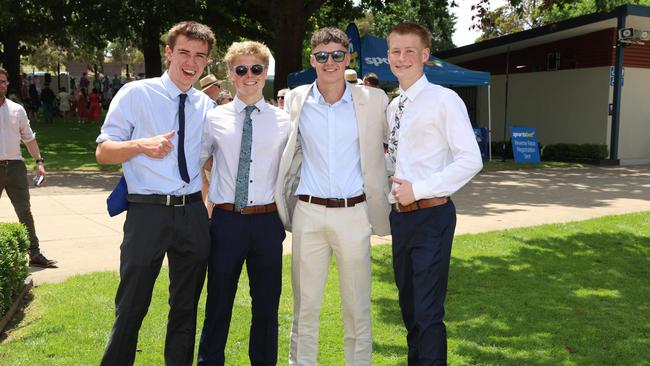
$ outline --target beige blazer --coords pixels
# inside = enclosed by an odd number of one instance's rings
[[[386,117],[385,112],[388,102],[386,94],[382,90],[361,86],[350,86],[355,110],[359,136],[361,168],[362,172],[366,197],[369,210],[369,219],[374,235],[388,235],[390,231],[388,219],[389,207],[387,200],[389,189],[384,157],[383,146],[386,125]],[[278,208],[279,215],[287,230],[291,231],[292,218],[297,199],[295,193],[299,183],[302,158],[302,152],[299,136],[299,121],[303,105],[313,84],[298,87],[288,92],[285,96],[285,107],[290,115],[290,125],[288,141],[281,159],[274,198]]]

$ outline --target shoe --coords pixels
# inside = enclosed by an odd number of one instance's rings
[[[32,255],[30,256],[29,263],[30,266],[46,268],[58,268],[57,264],[56,266],[57,261],[48,259],[41,253],[37,253],[39,254]]]

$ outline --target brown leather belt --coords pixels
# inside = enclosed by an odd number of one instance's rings
[[[227,211],[239,213],[243,215],[250,215],[263,214],[268,213],[277,212],[277,207],[275,203],[266,204],[266,205],[247,206],[239,209],[235,207],[235,205],[231,203],[222,203],[220,204],[215,204],[214,207]]]
[[[366,200],[365,193],[355,197],[345,199],[331,198],[322,198],[306,195],[298,195],[298,198],[302,201],[314,204],[325,206],[329,208],[352,207]]]
[[[448,197],[433,197],[435,198],[424,199],[416,201],[410,204],[405,206],[398,203],[391,204],[393,211],[401,213],[414,211],[419,209],[423,209],[437,206],[445,204],[449,201]]]

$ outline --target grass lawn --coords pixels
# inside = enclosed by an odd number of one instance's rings
[[[454,245],[447,304],[450,365],[650,365],[650,212],[602,218],[581,222],[458,236]],[[116,273],[96,273],[72,278],[62,284],[40,286],[33,290],[33,298],[22,320],[0,344],[0,365],[98,365],[113,319],[113,301],[118,279]],[[374,282],[372,300],[374,365],[406,365],[406,345],[392,272],[390,246],[377,246],[372,252]],[[163,270],[157,283],[151,308],[141,330],[137,365],[162,365],[167,305],[167,271]],[[343,333],[336,270],[331,270],[321,317],[319,365],[343,365],[342,339]],[[243,273],[235,306],[226,357],[228,365],[246,365],[250,304],[247,281]],[[286,364],[292,313],[289,258],[285,256],[283,292],[280,307],[279,364]],[[199,309],[203,314],[205,295]]]
[[[45,161],[46,170],[92,170],[115,171],[120,170],[120,165],[98,165],[95,159],[96,139],[99,134],[101,123],[89,123],[82,125],[78,125],[75,118],[71,117],[67,123],[61,118],[56,118],[54,124],[44,124],[41,117],[31,121],[31,126],[36,134],[38,143]],[[22,145],[22,153],[29,170],[34,168],[34,162],[24,145]],[[101,122],[106,111],[102,111]]]

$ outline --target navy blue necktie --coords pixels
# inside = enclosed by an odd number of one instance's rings
[[[179,170],[181,177],[188,184],[190,180],[187,168],[184,145],[185,131],[185,113],[184,111],[185,101],[188,95],[183,93],[179,95],[180,99],[179,106],[179,124],[178,135],[179,139],[178,144],[178,160]]]

